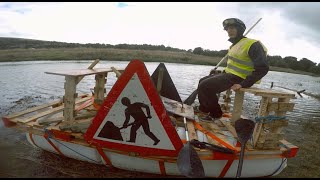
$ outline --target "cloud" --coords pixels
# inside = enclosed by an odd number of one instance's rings
[[[251,31],[248,37],[261,40],[267,47],[270,55],[294,56],[300,59],[304,57],[314,61],[320,61],[320,50],[315,44],[319,41],[318,24],[313,25],[310,19],[317,11],[307,3],[309,9],[298,11],[302,17],[292,14],[300,9],[304,9],[304,4],[285,3],[267,2],[260,3],[232,2],[187,2],[183,3],[175,2],[79,2],[45,2],[41,3],[23,2],[0,2],[0,35],[8,37],[14,35],[22,38],[79,43],[136,44],[148,44],[169,46],[188,50],[198,47],[211,50],[219,50],[226,49],[232,44],[227,41],[228,37],[222,26],[222,21],[227,18],[234,17],[242,19],[249,29],[261,16],[263,20]],[[308,17],[307,21],[303,21],[304,17]],[[319,4],[313,4],[314,8]]]
[[[286,36],[289,40],[298,36],[302,36],[316,45],[320,46],[320,23],[318,23],[318,19],[320,16],[320,2],[270,2],[254,3],[244,2],[239,4],[240,13],[244,14],[249,15],[259,14],[260,10],[267,11],[270,13],[279,12],[284,21],[281,28],[287,32]]]

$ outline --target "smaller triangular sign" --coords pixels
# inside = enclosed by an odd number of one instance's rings
[[[164,63],[160,63],[156,69],[151,76],[152,79],[156,86],[158,86],[158,83],[162,83],[161,84],[161,89],[159,94],[164,97],[180,102],[182,102],[182,101],[178,92],[174,84],[166,67]],[[159,72],[162,72],[162,81],[160,82],[158,82],[158,79],[161,73]]]
[[[143,62],[139,60],[132,60],[128,65],[122,74],[113,86],[97,113],[90,126],[84,135],[85,140],[90,144],[102,147],[129,152],[133,152],[146,156],[150,155],[159,156],[177,156],[180,150],[183,146],[182,142],[175,128],[172,123],[153,82]]]

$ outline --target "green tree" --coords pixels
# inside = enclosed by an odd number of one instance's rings
[[[204,50],[200,47],[196,47],[193,51],[194,54],[203,54]]]
[[[298,70],[299,69],[299,65],[296,57],[290,56],[285,56],[287,57],[283,58],[284,62],[288,65],[288,67],[294,70]]]
[[[312,69],[310,68],[316,67],[316,63],[315,63],[311,61],[306,58],[302,58],[299,62],[299,69],[305,71],[309,71]]]

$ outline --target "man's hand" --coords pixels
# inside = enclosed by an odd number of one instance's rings
[[[233,89],[234,91],[239,89],[243,87],[239,84],[235,84],[231,87],[232,91]]]
[[[210,75],[221,73],[222,73],[221,70],[217,70],[213,69],[210,71]]]

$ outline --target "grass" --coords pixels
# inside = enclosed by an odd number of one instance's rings
[[[116,61],[128,61],[134,59],[139,59],[145,62],[161,62],[178,63],[189,64],[210,65],[215,66],[223,57],[212,57],[194,54],[190,52],[161,51],[159,50],[130,50],[124,49],[102,48],[49,48],[51,49],[44,48],[39,49],[18,49],[0,50],[0,62],[28,61],[43,60],[79,60],[100,59],[104,59]],[[277,67],[270,67],[270,70],[275,71],[285,72],[315,76],[320,76],[312,73]],[[225,62],[220,65],[225,67]]]
[[[194,64],[211,65],[215,65],[223,58],[217,57],[211,57],[200,55],[198,55],[188,52],[160,51],[161,50],[133,50],[105,48],[57,48],[53,49],[22,49],[0,50],[0,62],[24,61],[45,60],[77,60],[100,59],[105,59],[117,61],[126,61],[134,59],[138,59],[142,60],[146,62],[166,62],[177,63]]]

